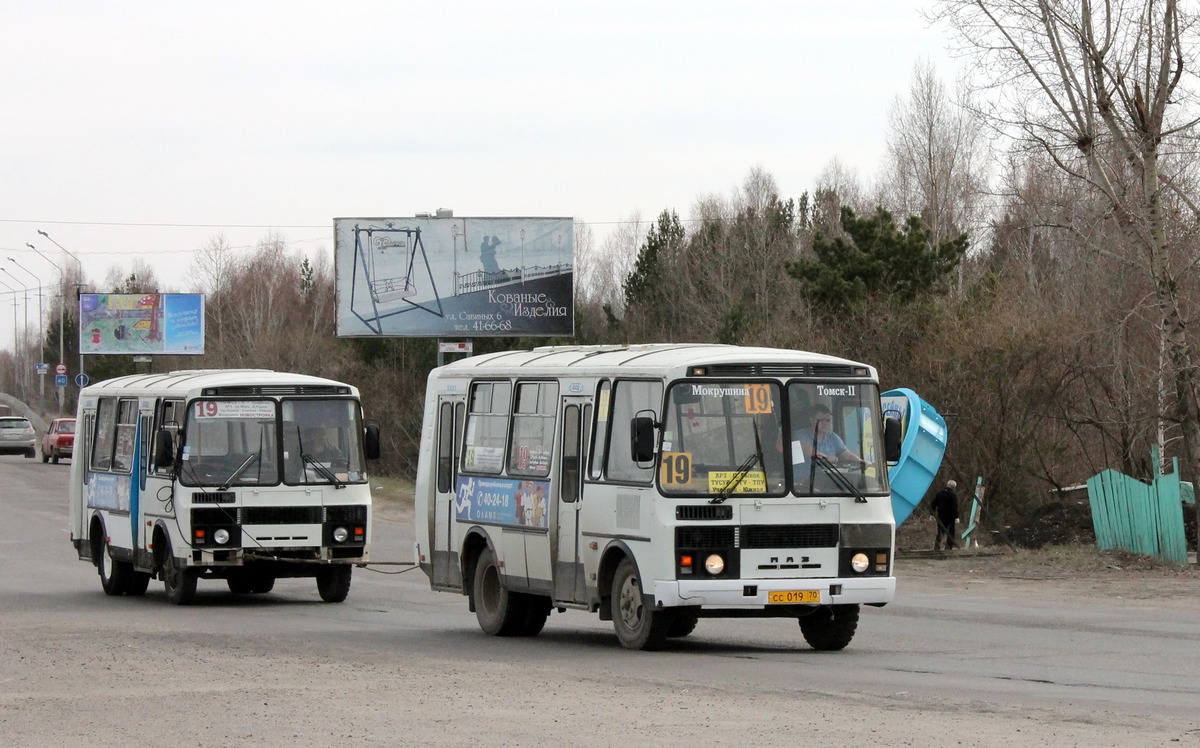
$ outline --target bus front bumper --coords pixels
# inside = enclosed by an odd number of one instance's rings
[[[739,579],[658,581],[653,585],[654,605],[662,607],[696,606],[750,609],[765,608],[778,604],[793,604],[798,600],[819,595],[819,602],[813,601],[807,604],[868,604],[881,605],[892,601],[895,593],[896,577],[864,577],[837,579]],[[770,593],[787,593],[773,597]]]

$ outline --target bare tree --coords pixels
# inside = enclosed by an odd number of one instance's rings
[[[1088,185],[1108,209],[1103,220],[1112,223],[1123,239],[1116,256],[1132,272],[1142,273],[1151,287],[1173,387],[1173,419],[1182,437],[1185,460],[1193,476],[1200,474],[1200,428],[1197,387],[1200,377],[1184,299],[1179,295],[1196,271],[1194,258],[1172,238],[1179,233],[1176,221],[1195,222],[1200,213],[1193,195],[1185,191],[1166,154],[1191,151],[1195,131],[1194,54],[1197,44],[1195,23],[1180,10],[1178,0],[1111,0],[1105,3],[1010,0],[941,0],[934,16],[950,25],[977,61],[975,82],[987,102],[987,120],[1021,147],[1041,151],[1068,175]]]
[[[978,243],[984,221],[983,197],[986,187],[987,152],[977,124],[966,107],[952,101],[929,60],[920,60],[914,66],[912,83],[906,100],[898,97],[889,112],[888,158],[883,171],[881,188],[885,198],[896,214],[902,216],[917,215],[931,232],[932,242],[937,243],[966,232]]]

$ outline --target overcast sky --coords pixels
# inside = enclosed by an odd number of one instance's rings
[[[89,281],[100,285],[114,266],[127,274],[136,258],[152,265],[164,291],[197,291],[186,273],[196,250],[221,233],[235,247],[250,247],[274,229],[296,250],[332,253],[334,217],[406,216],[447,207],[458,216],[570,216],[593,225],[598,235],[637,212],[646,220],[671,207],[685,219],[698,195],[731,193],[755,166],[774,176],[784,196],[799,196],[835,158],[870,181],[884,152],[888,109],[909,88],[914,62],[925,56],[943,71],[949,66],[945,37],[922,20],[919,0],[859,0],[855,2],[715,2],[495,3],[307,1],[93,2],[0,0],[6,32],[0,51],[0,250],[0,284],[53,287],[58,271],[26,246],[30,242],[62,267],[71,262],[39,229],[79,258]],[[14,329],[11,295],[0,285],[0,347],[11,347]],[[36,324],[37,301],[30,297],[30,327]],[[23,300],[18,293],[17,326],[23,328]]]

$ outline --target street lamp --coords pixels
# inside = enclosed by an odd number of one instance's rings
[[[63,268],[42,253],[31,243],[25,244],[36,253],[55,267],[59,272],[59,289],[60,303],[59,326],[59,355],[57,360],[59,364],[63,364],[65,356],[64,314],[66,299]],[[57,390],[60,417],[63,413],[64,388],[58,385]]]
[[[60,320],[59,331],[60,347],[58,362],[63,364],[64,354],[64,326],[65,290],[63,275],[63,269],[52,260],[41,252],[31,243],[25,244],[41,257],[49,262],[59,271],[60,277],[59,281],[60,301]]]
[[[43,309],[42,299],[44,295],[41,280],[12,257],[6,258],[38,283],[37,292],[39,308],[38,315],[39,346],[38,351],[38,367],[45,367],[43,361],[45,349],[44,342]],[[45,414],[44,403],[45,368],[39,368],[39,414]]]
[[[5,268],[0,266],[0,271],[4,272],[18,284],[23,289],[24,297],[24,326],[22,335],[22,339],[27,345],[28,327],[28,287],[22,282],[16,279],[16,276]],[[28,372],[24,370],[27,366],[27,362],[21,366],[21,396],[23,400],[27,392],[26,379]],[[14,337],[16,325],[15,296],[14,294]]]
[[[44,231],[39,229],[37,233],[50,241],[66,254],[77,262],[79,269],[79,282],[82,283],[83,279],[83,270],[81,260],[74,254],[68,250],[51,237]],[[79,347],[79,374],[84,375],[82,344]],[[82,318],[76,320],[82,332]],[[64,305],[65,303],[65,285],[64,287]],[[78,296],[78,286],[77,288],[77,298]]]
[[[17,316],[16,311],[17,307],[16,294],[16,290],[1,280],[0,285],[2,285],[12,293],[13,297],[13,324],[14,344],[13,348],[14,354],[14,388],[20,390],[20,385],[19,374],[21,370],[17,330]]]

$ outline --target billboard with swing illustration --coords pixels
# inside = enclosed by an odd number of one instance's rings
[[[341,337],[394,336],[569,336],[573,334],[573,218],[474,218],[443,216],[423,216],[414,218],[338,218],[334,220],[337,285],[337,335]]]
[[[204,294],[154,294],[81,294],[79,298],[80,354],[148,354],[199,355],[204,353]]]

